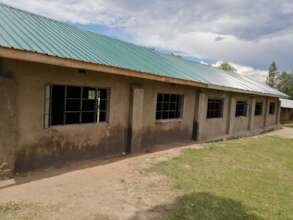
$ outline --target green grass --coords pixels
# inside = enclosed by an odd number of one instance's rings
[[[286,123],[282,126],[286,127],[293,128],[293,122],[289,123]]]
[[[37,211],[35,210],[39,210],[34,208],[36,207],[26,204],[22,204],[11,202],[9,203],[0,205],[0,219],[3,220],[9,220],[20,219],[24,220],[37,219]]]
[[[47,219],[49,218],[44,218],[44,215],[48,217],[49,213],[53,213],[57,210],[59,210],[59,207],[55,206],[41,206],[37,204],[31,204],[22,202],[18,203],[12,202],[11,202],[4,204],[0,204],[0,220],[32,220]]]
[[[178,157],[158,164],[153,169],[166,175],[174,180],[177,188],[181,190],[183,194],[174,205],[176,208],[165,218],[170,220],[217,219],[230,220],[239,219],[293,219],[293,140],[267,136],[241,139],[207,144],[206,148],[198,150],[194,149],[188,149]]]

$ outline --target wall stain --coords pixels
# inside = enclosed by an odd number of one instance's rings
[[[127,150],[127,134],[128,130],[121,127],[109,128],[109,135],[105,135],[105,137],[100,138],[98,142],[94,144],[90,142],[88,137],[83,137],[82,140],[71,140],[59,131],[53,129],[48,132],[48,134],[38,139],[34,144],[27,146],[23,146],[21,150],[17,152],[15,166],[16,172],[23,172],[40,168],[44,168],[52,166],[52,165],[59,166],[68,161],[72,161],[89,159],[96,158],[101,158],[106,156],[117,155],[121,154]]]
[[[168,144],[177,143],[181,141],[192,140],[192,130],[187,127],[182,127],[179,123],[178,125],[174,124],[172,126],[166,125],[159,125],[155,126],[145,127],[143,131],[142,142],[143,149],[151,149],[151,148],[161,144]],[[167,129],[162,127],[167,127]]]

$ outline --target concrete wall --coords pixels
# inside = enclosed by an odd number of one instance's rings
[[[183,118],[178,120],[160,121],[155,121],[156,97],[158,92],[170,92],[184,95],[184,103],[190,103],[194,106],[194,89],[189,87],[185,87],[159,83],[145,80],[134,79],[93,72],[88,72],[85,74],[81,74],[75,69],[64,68],[40,64],[9,60],[4,60],[3,65],[5,72],[12,72],[17,84],[16,95],[17,106],[16,111],[18,120],[16,128],[19,134],[16,149],[16,169],[20,171],[32,169],[57,163],[59,161],[102,156],[116,155],[130,150],[131,140],[129,140],[130,135],[132,134],[130,120],[132,90],[133,85],[138,85],[144,90],[143,111],[143,120],[142,129],[136,131],[142,135],[141,142],[141,150],[144,150],[156,144],[169,143],[188,139],[192,140],[192,132],[193,120],[189,120],[194,117],[194,108],[190,108],[184,107]],[[47,84],[58,84],[110,88],[110,100],[109,121],[106,123],[99,123],[76,125],[53,126],[49,128],[44,128],[44,124],[45,88]],[[137,108],[137,104],[133,105]]]
[[[254,129],[262,129],[264,128],[264,124],[266,104],[266,98],[260,97],[259,96],[256,100],[256,102],[262,102],[263,104],[262,114],[258,116],[255,116],[254,119]]]
[[[277,121],[278,113],[278,107],[279,103],[277,99],[275,99],[267,98],[267,106],[266,110],[267,114],[267,120],[265,120],[265,127],[269,128],[268,129],[272,128],[276,125]],[[271,103],[271,102],[275,103],[275,108],[276,106],[275,112],[274,114],[270,114],[268,113],[269,111],[269,103]]]
[[[17,142],[16,115],[16,83],[12,76],[8,75],[3,75],[3,71],[4,70],[0,69],[0,98],[1,102],[0,107],[0,179],[11,176],[14,170],[15,152]]]
[[[144,89],[139,86],[133,86],[132,91],[130,113],[131,118],[130,119],[130,130],[131,134],[129,135],[130,137],[130,148],[128,152],[130,153],[134,153],[139,152],[143,149],[142,142],[142,136],[144,128],[143,123],[144,125]]]
[[[142,140],[144,146],[149,147],[158,144],[162,144],[188,140],[192,140],[192,133],[194,112],[195,94],[195,90],[191,88],[167,84],[163,85],[159,83],[149,81],[145,83],[144,82],[143,87],[145,92],[144,103],[144,114],[143,127],[144,127]],[[156,121],[155,117],[157,94],[159,93],[174,93],[179,94],[184,96],[183,105],[183,113],[182,118],[178,119],[162,120]]]
[[[278,99],[274,98],[267,98],[258,96],[248,95],[241,95],[234,93],[217,92],[213,92],[206,90],[202,90],[198,100],[199,110],[197,113],[198,134],[197,135],[199,141],[203,141],[214,140],[225,138],[238,137],[252,135],[260,133],[266,130],[274,129],[279,127],[278,120],[278,107],[279,103]],[[207,107],[207,103],[209,98],[219,98],[224,100],[223,118],[210,119],[206,118]],[[247,116],[235,117],[236,105],[237,101],[246,101],[248,104],[248,109]],[[255,116],[255,104],[260,101],[264,102],[263,103],[263,113],[259,116]],[[276,109],[274,114],[270,115],[268,112],[268,106],[270,102],[276,102]]]
[[[284,122],[293,121],[293,109],[283,108],[281,110],[281,119],[280,117],[281,122]]]
[[[9,144],[1,144],[8,148],[11,144],[13,158],[11,164],[15,165],[17,171],[27,170],[57,163],[61,161],[121,154],[125,152],[137,152],[146,150],[155,145],[173,143],[195,139],[201,141],[244,135],[253,134],[256,129],[262,129],[264,125],[271,126],[276,126],[277,116],[265,115],[255,118],[248,117],[235,119],[235,107],[237,99],[244,99],[250,102],[256,99],[268,100],[266,98],[209,90],[200,90],[195,88],[132,78],[123,77],[88,71],[84,74],[79,73],[77,69],[64,68],[48,65],[9,60],[5,59],[2,63],[2,72],[11,74],[14,86],[0,87],[11,94],[10,100],[15,100],[14,117],[10,122],[3,121],[3,125],[11,124],[14,131],[0,129],[0,137],[10,134],[14,135],[19,134],[14,138],[15,143]],[[49,84],[57,84],[110,88],[109,122],[75,125],[54,126],[44,129],[45,93],[45,87]],[[155,120],[156,101],[158,93],[167,93],[180,94],[184,96],[182,118],[171,120]],[[222,98],[224,102],[223,118],[217,119],[206,119],[208,98],[218,98]],[[5,108],[0,109],[0,114],[6,111],[8,103]],[[1,92],[2,97],[6,92]]]
[[[248,105],[248,109],[247,116],[244,116],[236,117],[235,116],[235,112],[234,115],[231,117],[234,117],[234,123],[233,127],[232,134],[236,135],[240,135],[249,131],[249,120],[251,108],[252,107],[251,102],[251,97],[235,96],[234,97],[236,103],[234,103],[233,108],[236,108],[236,104],[238,101],[242,101],[247,102]]]
[[[18,120],[17,124],[18,138],[18,144],[16,150],[16,170],[25,170],[43,166],[63,160],[69,160],[82,157],[90,157],[108,155],[119,154],[125,151],[128,145],[129,105],[129,98],[130,94],[129,81],[125,78],[116,77],[114,81],[112,77],[97,73],[79,74],[77,70],[61,68],[53,66],[5,60],[4,65],[5,71],[13,73],[17,84],[16,94],[17,104],[16,110]],[[44,130],[44,107],[45,87],[47,83],[58,84],[100,87],[111,88],[109,123],[101,123],[77,125],[55,126]]]
[[[200,115],[198,121],[198,125],[200,130],[199,139],[202,140],[218,139],[226,135],[227,131],[227,123],[229,115],[229,98],[228,94],[224,93],[217,93],[209,91],[202,91],[202,99],[200,104],[199,102],[199,111]],[[208,99],[223,99],[224,103],[223,116],[222,118],[207,118],[207,113]]]

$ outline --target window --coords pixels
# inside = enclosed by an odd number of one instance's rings
[[[274,102],[270,102],[269,109],[269,114],[275,114],[275,103]]]
[[[262,114],[263,106],[262,102],[257,102],[255,106],[255,116],[263,115]]]
[[[236,109],[235,116],[238,117],[243,116],[247,116],[247,102],[243,101],[237,101],[236,105]]]
[[[223,100],[219,99],[208,99],[207,117],[208,118],[222,118],[223,114]]]
[[[49,125],[79,124],[84,123],[105,122],[107,119],[108,89],[99,89],[87,87],[70,86],[52,85],[50,88],[50,104]]]
[[[156,120],[167,119],[173,119],[180,118],[182,115],[182,111],[183,97],[182,95],[170,94],[158,94],[157,98],[156,115]]]

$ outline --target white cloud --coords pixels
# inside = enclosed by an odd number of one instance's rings
[[[203,32],[190,32],[186,33],[179,33],[174,38],[168,39],[160,40],[159,35],[144,35],[144,38],[140,38],[141,42],[149,46],[167,47],[176,50],[182,50],[197,57],[209,58],[213,60],[228,60],[231,62],[237,63],[261,69],[267,69],[273,60],[282,68],[292,69],[292,61],[293,51],[289,49],[293,47],[293,33],[291,34],[280,36],[269,39],[265,39],[257,41],[247,41],[231,35],[225,35],[223,40],[219,41],[214,40],[217,35],[213,33]]]
[[[268,71],[264,70],[256,69],[252,67],[238,64],[230,62],[228,63],[233,66],[237,71],[236,70],[236,74],[238,74],[249,77],[250,78],[259,82],[264,83],[266,82],[266,78],[268,74]],[[224,62],[222,61],[218,61],[212,66],[217,67],[218,67]]]
[[[210,65],[206,62],[201,60],[200,63],[206,65]]]

